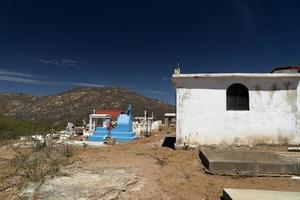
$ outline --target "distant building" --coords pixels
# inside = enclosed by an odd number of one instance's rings
[[[181,146],[185,144],[193,144],[197,145],[212,144],[220,145],[243,144],[252,145],[250,144],[266,143],[271,144],[300,143],[300,85],[299,87],[300,74],[294,73],[227,73],[225,74],[219,73],[217,74],[173,74],[172,80],[176,91],[176,145]]]
[[[300,73],[300,66],[288,66],[284,67],[278,67],[272,70],[272,73]]]
[[[176,113],[165,113],[164,116],[164,123],[165,127],[175,127],[176,125]]]

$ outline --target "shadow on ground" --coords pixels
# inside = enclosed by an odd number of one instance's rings
[[[176,137],[175,136],[173,137],[165,137],[165,138],[163,142],[162,147],[167,147],[172,149],[176,149],[175,148]]]

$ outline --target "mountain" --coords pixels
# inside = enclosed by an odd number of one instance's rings
[[[83,119],[88,120],[89,114],[91,114],[94,109],[109,108],[121,108],[125,110],[128,106],[128,104],[131,104],[133,109],[133,116],[143,116],[145,107],[151,113],[152,111],[157,119],[162,119],[165,112],[174,112],[176,107],[156,99],[151,99],[124,88],[110,87],[99,88],[89,87],[78,87],[59,94],[41,97],[37,97],[32,95],[20,93],[0,93],[0,112],[18,119],[23,119],[38,122],[44,122],[51,123],[55,125],[65,125],[66,122],[72,122],[81,125]]]

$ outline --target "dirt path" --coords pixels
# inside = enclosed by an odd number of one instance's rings
[[[155,136],[157,137],[145,138],[133,143],[125,144],[98,149],[88,149],[81,151],[78,155],[84,164],[80,166],[91,167],[130,167],[134,169],[137,175],[137,183],[142,186],[139,190],[132,192],[125,192],[120,194],[120,199],[219,199],[222,194],[223,188],[247,188],[280,190],[293,191],[300,191],[300,181],[292,180],[288,177],[284,178],[278,177],[252,177],[244,178],[221,176],[216,176],[205,174],[202,169],[202,165],[198,158],[198,150],[175,150],[165,147],[161,147],[160,141],[164,136]]]
[[[76,149],[76,155],[72,158],[74,163],[64,170],[74,174],[69,176],[74,178],[73,182],[86,181],[81,184],[88,186],[85,188],[93,188],[100,191],[103,185],[114,182],[117,184],[107,186],[105,188],[112,188],[106,195],[95,193],[90,194],[89,199],[110,199],[114,198],[125,199],[207,199],[220,199],[223,188],[271,189],[272,190],[300,191],[300,181],[292,180],[288,177],[253,177],[243,178],[223,176],[216,176],[205,174],[202,169],[202,165],[198,158],[198,150],[175,150],[165,147],[161,147],[161,141],[166,135],[158,135],[148,138],[144,138],[134,142],[130,143],[100,148],[80,148]],[[57,183],[61,184],[65,180],[72,180],[67,178],[62,179],[59,177],[49,182],[51,188],[55,188]],[[87,189],[68,185],[68,190],[82,191]],[[77,176],[82,173],[85,178],[97,173],[97,179],[89,178],[83,179]],[[112,187],[119,187],[117,191]],[[99,173],[105,174],[100,177]],[[75,194],[75,192],[70,192],[70,194]],[[44,192],[41,196],[46,196]],[[122,185],[117,183],[125,183]],[[46,199],[52,199],[48,197]]]

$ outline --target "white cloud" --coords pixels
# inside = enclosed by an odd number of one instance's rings
[[[33,78],[44,78],[41,76],[35,75],[27,73],[18,72],[3,70],[5,69],[0,69],[0,75],[3,76],[13,76],[18,77]]]
[[[98,84],[88,83],[76,82],[72,82],[74,83],[69,83],[71,84],[79,86],[92,87],[105,87],[105,85]]]
[[[76,86],[91,87],[105,87],[105,85],[94,83],[78,82],[61,81],[60,81],[54,81],[52,82],[56,85],[71,85]]]
[[[44,59],[36,58],[38,59],[34,59],[37,61],[44,64],[48,64],[60,66],[67,66],[76,67],[84,65],[84,63],[70,59],[52,59],[54,58],[48,59]]]
[[[61,65],[57,60],[53,59],[35,59],[38,61],[44,64],[50,64],[57,65]]]
[[[85,65],[83,63],[70,59],[62,59],[61,62],[66,65],[76,65],[74,66],[81,65]]]
[[[41,80],[28,78],[14,76],[4,75],[0,75],[0,81],[7,81],[11,82],[28,83],[32,84],[49,85],[56,85],[53,83]]]
[[[105,85],[94,83],[76,82],[57,81],[47,81],[36,79],[20,77],[5,75],[1,75],[0,73],[0,81],[4,81],[15,82],[32,84],[41,85],[57,86],[62,85],[70,85],[88,87],[105,87]]]
[[[13,82],[24,83],[40,85],[47,85],[51,86],[68,85],[81,86],[88,87],[105,87],[104,85],[95,83],[77,82],[57,81],[46,81],[42,79],[45,77],[33,74],[18,72],[9,71],[4,69],[0,69],[0,81],[6,81]]]
[[[45,81],[39,79],[41,79],[45,77],[33,74],[20,72],[5,70],[7,69],[0,69],[0,81],[18,82],[21,83],[39,84],[48,85],[53,85],[52,83]]]

